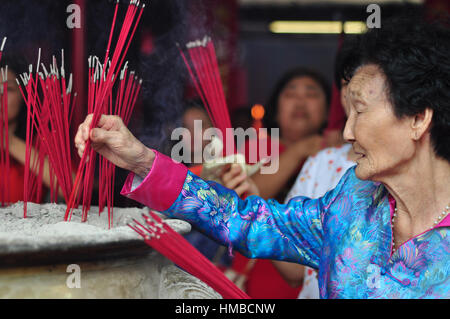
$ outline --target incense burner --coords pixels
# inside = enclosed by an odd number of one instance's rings
[[[0,209],[0,298],[127,298],[204,299],[221,298],[221,296],[206,284],[177,267],[173,263],[144,243],[141,237],[126,225],[134,218],[139,218],[142,214],[147,212],[147,208],[114,208],[114,227],[108,230],[107,212],[99,215],[97,206],[92,208],[86,223],[81,223],[80,212],[75,210],[71,222],[64,222],[65,205],[49,204],[40,205],[28,203],[27,218],[23,219],[23,203],[18,203],[9,207]],[[164,220],[181,235],[190,231],[190,225],[182,220]]]

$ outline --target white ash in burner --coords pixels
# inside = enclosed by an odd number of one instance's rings
[[[67,206],[56,204],[41,204],[27,203],[27,218],[23,218],[23,201],[8,207],[0,209],[0,254],[21,251],[33,251],[57,247],[78,247],[86,245],[90,246],[132,240],[142,240],[140,236],[126,225],[134,218],[141,220],[141,215],[148,212],[148,208],[114,208],[114,227],[108,230],[108,217],[107,208],[99,217],[98,207],[91,207],[88,217],[88,222],[81,223],[81,209],[75,209],[70,222],[64,222],[64,216]],[[190,225],[184,221],[168,219],[164,221],[177,232],[186,233],[190,231]]]

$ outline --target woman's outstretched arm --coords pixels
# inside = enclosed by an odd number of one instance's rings
[[[80,127],[75,140],[80,154],[82,154],[87,140],[91,139],[92,147],[116,165],[131,171],[125,183],[122,194],[140,202],[170,217],[183,219],[197,226],[210,237],[238,251],[251,258],[264,258],[290,261],[304,264],[317,268],[322,248],[323,234],[322,223],[326,209],[335,198],[335,194],[331,193],[320,199],[313,200],[305,197],[296,197],[284,205],[272,200],[265,200],[257,196],[250,196],[245,200],[240,199],[236,193],[215,182],[207,182],[188,171],[185,166],[156,151],[147,148],[133,136],[123,124],[120,118],[113,116],[102,116],[96,128],[89,131],[91,116]]]

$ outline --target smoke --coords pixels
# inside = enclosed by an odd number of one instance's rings
[[[2,0],[0,3],[0,37],[9,37],[4,50],[8,52],[20,52],[30,63],[34,63],[37,58],[38,48],[43,48],[43,52],[42,61],[45,63],[50,60],[51,55],[55,53],[66,45],[64,34],[65,24],[65,10],[64,1],[40,0]]]
[[[139,133],[139,137],[147,146],[159,149],[162,153],[170,154],[170,149],[173,143],[170,139],[170,135],[173,129],[182,125],[181,121],[186,102],[184,98],[186,85],[190,79],[185,65],[180,55],[178,44],[182,47],[191,39],[194,30],[194,37],[198,34],[204,35],[203,24],[205,12],[201,1],[195,1],[195,5],[189,0],[176,0],[168,1],[160,0],[151,2],[145,18],[150,24],[150,29],[153,36],[153,50],[151,54],[142,56],[142,74],[144,78],[144,89],[142,94],[143,104],[143,119],[142,128]],[[192,25],[195,21],[196,26]]]
[[[135,110],[131,125],[134,133],[143,143],[168,155],[173,143],[170,139],[172,129],[181,126],[182,113],[185,107],[185,89],[190,80],[184,63],[180,55],[177,43],[183,47],[187,42],[205,36],[206,15],[203,0],[143,0],[146,5],[141,21],[127,55],[130,70],[134,70],[143,80],[139,108]],[[48,64],[52,55],[57,55],[63,47],[67,56],[65,63],[70,64],[71,33],[66,24],[67,15],[66,8],[75,1],[69,0],[0,0],[0,39],[7,35],[8,39],[5,49],[8,53],[21,52],[30,63],[36,64],[38,48],[42,48],[42,62]],[[86,55],[96,55],[101,58],[104,56],[115,8],[116,0],[87,0],[85,16],[86,40]],[[115,29],[117,35],[123,20],[129,0],[122,0]],[[127,173],[118,169],[116,183],[116,193],[120,192],[120,188]],[[115,196],[115,205],[130,206],[135,204],[126,201],[123,197]],[[151,34],[151,44],[143,49],[145,36]],[[78,70],[71,70],[74,74]]]
[[[176,43],[182,46],[191,40],[203,37],[205,33],[206,16],[203,1],[175,0],[144,0],[146,7],[127,56],[130,68],[143,78],[143,87],[141,93],[141,112],[138,120],[134,120],[135,132],[148,146],[168,151],[171,145],[170,134],[173,129],[180,126],[185,102],[184,98],[186,85],[190,80]],[[0,39],[7,35],[8,39],[5,49],[9,52],[21,52],[30,63],[36,63],[38,48],[42,48],[42,62],[48,65],[52,55],[58,55],[62,47],[69,55],[71,44],[71,32],[66,25],[68,14],[65,8],[74,1],[66,0],[1,0],[0,5]],[[116,0],[88,0],[86,4],[85,21],[87,42],[86,47],[87,55],[104,56],[115,7]],[[117,35],[123,20],[129,0],[122,0],[120,7],[115,30]],[[142,52],[142,42],[146,31],[152,35],[152,52]],[[70,63],[69,56],[66,63]]]
[[[169,155],[172,144],[170,137],[171,133],[174,128],[181,126],[181,120],[185,102],[184,98],[186,85],[190,80],[184,63],[181,58],[177,44],[182,46],[194,37],[204,37],[205,18],[203,1],[175,0],[152,0],[144,1],[146,5],[143,15],[127,56],[129,63],[130,69],[135,70],[143,80],[143,85],[140,97],[141,101],[139,110],[136,110],[130,126],[133,131],[144,144]],[[111,1],[89,1],[87,17],[88,29],[88,44],[87,49],[89,53],[102,56],[106,47],[115,6]],[[122,5],[118,16],[117,25],[121,25],[126,5]],[[122,4],[128,4],[128,0],[122,0]],[[150,34],[151,40],[147,39]]]

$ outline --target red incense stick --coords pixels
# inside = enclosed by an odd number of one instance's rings
[[[231,122],[221,79],[214,46],[209,37],[204,37],[204,39],[191,42],[186,45],[189,56],[186,56],[180,47],[180,53],[185,63],[195,88],[203,103],[213,124],[220,132],[222,136],[224,146],[223,150],[225,156],[228,149],[227,142],[232,146],[231,149],[234,153],[234,140],[233,136],[227,136],[232,132],[227,128],[231,128]]]
[[[220,294],[225,299],[249,299],[249,296],[242,291],[232,282],[213,264],[194,247],[182,236],[165,223],[158,215],[150,211],[148,215],[143,215],[144,223],[139,222],[135,219],[133,220],[134,224],[127,225],[144,238],[145,243],[158,251],[183,269],[204,282]]]
[[[109,51],[117,14],[118,6],[117,2],[103,65],[98,62],[98,58],[91,58],[91,64],[90,75],[95,79],[90,83],[88,91],[90,95],[88,99],[88,110],[93,114],[93,118],[90,129],[97,125],[100,118],[101,114],[105,114],[112,93],[112,89],[117,78],[118,71],[122,66],[125,57],[142,15],[145,5],[142,6],[138,15],[139,5],[140,1],[131,0],[127,10],[114,51],[110,60],[109,55]],[[95,153],[90,146],[90,141],[88,140],[85,150],[79,165],[73,189],[69,199],[65,216],[65,220],[70,220],[76,203],[82,195],[83,199],[83,207],[82,220],[85,221],[90,207],[90,199],[92,192],[95,163]],[[111,177],[109,171],[102,168],[102,175],[99,179],[100,181]],[[108,191],[108,207],[111,207],[111,191]],[[80,192],[81,188],[81,181],[83,181],[83,190],[82,194]],[[102,185],[101,196],[105,193]],[[110,218],[110,225],[112,223]],[[103,200],[101,202],[103,206]]]
[[[0,146],[1,150],[0,169],[1,173],[2,171],[0,182],[0,202],[3,207],[8,204],[10,200],[9,195],[9,177],[10,171],[9,138],[8,115],[8,99],[7,95],[8,87],[7,79],[8,73],[8,68],[6,65],[5,69],[1,68],[1,77],[2,81],[0,87],[0,139],[1,141]]]
[[[67,203],[71,193],[73,184],[72,177],[69,130],[69,118],[74,113],[68,109],[72,106],[72,75],[69,76],[69,80],[66,84],[66,76],[64,66],[64,52],[62,51],[61,58],[62,62],[60,71],[55,56],[49,68],[50,72],[42,63],[43,72],[39,72],[39,57],[36,72],[36,80],[32,73],[34,67],[30,66],[30,74],[19,75],[25,88],[23,91],[19,81],[19,87],[27,107],[27,127],[24,194],[24,216],[26,216],[26,202],[39,200],[42,194],[42,183],[44,171],[45,158],[48,158],[48,172],[50,180],[51,201],[56,201],[60,189]],[[37,138],[34,137],[34,130],[37,134]],[[31,169],[34,174],[29,174]]]
[[[119,76],[118,90],[114,104],[112,94],[109,94],[109,99],[105,109],[105,114],[110,114],[117,115],[121,117],[125,125],[128,125],[133,110],[142,84],[142,80],[137,78],[134,71],[129,72],[129,77],[128,74],[128,64],[126,63]],[[114,188],[115,178],[115,166],[106,159],[100,156],[99,161],[99,215],[103,210],[105,206],[107,206],[108,212],[108,221],[109,227],[112,227],[113,215]]]

